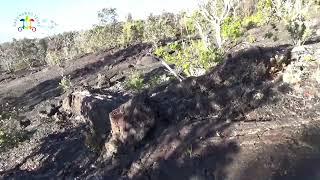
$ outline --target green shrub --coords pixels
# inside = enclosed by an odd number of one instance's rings
[[[39,39],[23,39],[18,41],[16,40],[10,43],[1,44],[0,53],[0,59],[1,67],[6,70],[11,71],[15,71],[29,68],[36,67],[48,64],[51,65],[59,64],[65,60],[73,59],[75,57],[79,54],[76,47],[75,48],[74,40],[77,35],[75,31],[56,35],[47,38]]]
[[[311,1],[297,0],[292,0],[282,1],[278,0],[277,2],[278,4],[278,8],[276,9],[277,15],[278,15],[280,19],[284,21],[286,25],[286,28],[291,36],[294,44],[299,46],[303,44],[312,33],[310,29],[306,26],[306,19],[308,16],[312,7],[314,6]]]
[[[266,23],[267,23],[268,19],[271,15],[271,12],[272,4],[271,0],[260,0],[257,7],[257,11],[250,15],[246,16],[230,16],[226,18],[223,22],[221,29],[221,33],[223,37],[223,38],[228,39],[235,40],[242,36],[243,36],[245,28],[246,30],[256,27],[261,26]]]
[[[197,10],[190,15],[185,14],[187,13],[183,13],[181,14],[180,23],[180,27],[181,35],[184,36],[192,36],[197,34],[196,21],[198,19],[199,19],[200,14]]]
[[[72,85],[70,76],[62,76],[62,78],[60,82],[59,81],[59,85],[63,90],[65,92],[66,92],[71,89]]]
[[[266,38],[270,39],[273,35],[273,33],[269,31],[263,36]]]
[[[1,67],[5,70],[11,71],[15,71],[23,69],[28,68],[36,67],[45,64],[45,55],[47,50],[46,46],[46,42],[42,40],[32,39],[23,39],[18,41],[16,39],[12,42],[8,43],[4,43],[0,45],[0,63]]]
[[[172,76],[169,76],[165,74],[162,75],[158,76],[156,76],[152,77],[147,83],[146,81],[146,88],[154,89],[156,87],[164,83],[165,82],[166,82],[173,78]]]
[[[240,20],[236,19],[233,17],[229,17],[224,20],[224,21],[221,28],[221,32],[222,36],[226,39],[230,39],[234,40],[242,36],[243,35],[242,24]]]
[[[66,33],[59,34],[48,38],[48,48],[46,56],[46,63],[50,65],[58,65],[65,61],[70,60],[78,56],[79,52],[75,45],[78,34],[77,32],[64,32]]]
[[[202,41],[192,41],[189,43],[180,43],[176,42],[164,47],[160,47],[155,50],[154,55],[161,57],[166,60],[170,64],[175,64],[178,68],[181,71],[188,76],[198,76],[203,74],[207,70],[211,67],[217,64],[222,58],[222,53],[217,49],[208,49]]]
[[[78,51],[77,54],[85,54],[99,51],[120,46],[122,33],[123,25],[122,23],[118,22],[118,16],[116,8],[104,8],[98,12],[99,25],[96,25],[91,29],[84,31],[79,32],[79,36],[76,36],[75,42],[75,46]]]
[[[166,74],[153,76],[149,80],[145,80],[141,73],[137,72],[135,72],[126,80],[124,85],[126,89],[131,90],[135,92],[140,92],[145,89],[153,89],[162,84],[165,82],[166,82],[173,78],[172,76]]]
[[[242,27],[246,29],[250,29],[252,28],[261,26],[267,23],[272,19],[274,18],[274,16],[272,12],[274,7],[273,6],[272,0],[258,0],[256,7],[252,14],[248,14],[240,16],[241,20]]]
[[[125,88],[131,90],[139,92],[144,89],[144,79],[142,78],[142,74],[138,73],[134,73],[134,75],[133,73],[125,83]]]
[[[0,130],[0,152],[2,152],[6,150],[8,150],[15,147],[21,142],[22,142],[28,138],[28,133],[23,131],[19,132],[17,131],[10,133],[6,132],[2,130]]]
[[[124,24],[123,29],[122,42],[125,46],[126,45],[134,43],[141,42],[143,41],[144,33],[144,22],[140,20],[141,21],[129,21]]]
[[[120,39],[122,32],[122,26],[121,24],[117,24],[115,25],[97,26],[92,29],[86,31],[80,32],[75,41],[75,45],[78,50],[80,54],[83,54],[95,52],[115,47],[118,47],[120,44]]]
[[[257,41],[256,37],[255,37],[251,35],[248,36],[248,41],[251,43],[253,43]]]
[[[46,55],[46,60],[48,65],[60,65],[62,62],[62,56],[60,52],[58,51],[48,51],[48,53]]]
[[[262,12],[260,11],[258,12],[257,13],[243,18],[243,21],[242,26],[247,29],[249,29],[260,26],[264,24],[266,19]]]
[[[252,19],[261,24],[261,25],[264,24],[268,23],[270,20],[275,18],[274,13],[274,5],[273,1],[275,0],[259,0],[258,2],[256,16],[256,17]]]
[[[145,28],[144,37],[145,41],[150,42],[157,43],[158,41],[176,37],[176,35],[179,31],[179,21],[176,16],[172,13],[164,13],[161,15],[155,16],[151,14],[147,19],[145,23]]]
[[[292,39],[294,44],[297,45],[302,45],[307,38],[307,27],[306,27],[304,19],[296,18],[297,19],[292,19],[288,21],[286,28],[288,31]]]

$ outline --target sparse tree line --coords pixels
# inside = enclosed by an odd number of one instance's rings
[[[4,43],[0,45],[0,69],[8,71],[15,71],[45,65],[55,65],[78,57],[88,53],[106,50],[110,48],[126,47],[136,43],[146,42],[154,44],[154,54],[162,58],[169,63],[175,64],[183,75],[188,76],[197,76],[202,74],[211,67],[219,63],[228,47],[236,42],[248,29],[270,23],[275,23],[281,21],[285,23],[288,31],[292,38],[294,45],[302,45],[312,33],[305,23],[311,8],[319,7],[319,2],[316,0],[312,1],[300,0],[248,0],[244,1],[236,0],[201,0],[198,9],[193,12],[182,12],[177,14],[169,13],[164,13],[160,15],[150,15],[144,20],[136,20],[129,14],[126,21],[119,23],[116,9],[112,8],[105,8],[98,12],[98,16],[100,23],[90,30],[79,32],[69,32],[41,39],[25,39],[8,43]],[[165,45],[158,42],[169,39],[175,40],[179,39],[181,40]]]

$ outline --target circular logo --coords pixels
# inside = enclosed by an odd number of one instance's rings
[[[23,12],[16,17],[14,21],[14,27],[16,27],[19,32],[25,31],[29,31],[36,32],[37,30],[37,28],[40,24],[40,20],[37,15],[31,12]]]

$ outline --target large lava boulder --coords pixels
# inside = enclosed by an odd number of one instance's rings
[[[110,132],[110,123],[108,115],[111,111],[127,100],[126,98],[121,96],[115,97],[108,95],[91,94],[89,91],[78,91],[70,94],[64,99],[62,105],[62,109],[66,112],[71,113],[75,119],[82,120],[80,121],[89,126],[90,131],[91,135],[90,134],[91,139],[95,139],[95,142],[101,143],[107,137]]]

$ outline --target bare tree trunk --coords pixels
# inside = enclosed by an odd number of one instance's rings
[[[215,33],[217,45],[219,49],[221,49],[223,44],[223,41],[221,35],[221,23],[217,23],[215,26]]]
[[[215,40],[217,45],[219,49],[223,48],[223,45],[224,41],[221,35],[221,27],[223,22],[230,14],[230,12],[235,10],[239,3],[239,0],[204,0],[200,5],[201,13],[204,18],[214,31],[215,35]],[[208,37],[208,34],[204,34],[206,35],[201,35],[203,39],[203,37]],[[201,28],[198,27],[198,31],[203,29],[200,25]],[[200,31],[201,32],[198,33],[203,34],[205,33]],[[211,32],[210,28],[207,32]],[[222,9],[220,8],[222,5]],[[209,41],[209,43],[213,43],[211,42]]]

